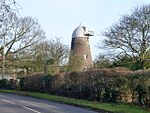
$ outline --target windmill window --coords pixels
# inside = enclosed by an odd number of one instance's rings
[[[84,55],[84,59],[86,60],[87,59],[87,55],[85,53]]]

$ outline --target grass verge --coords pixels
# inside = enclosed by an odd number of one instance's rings
[[[101,113],[106,113],[105,110],[108,111],[116,113],[150,113],[150,111],[148,110],[143,109],[137,106],[129,104],[119,104],[107,103],[103,103],[91,101],[82,100],[78,99],[69,98],[60,96],[56,96],[48,94],[42,93],[30,92],[26,92],[11,90],[0,90],[0,92],[8,93],[12,93],[22,95],[34,97],[38,98],[45,99],[61,103],[69,104],[82,107],[87,108],[93,109],[94,110],[101,111]]]

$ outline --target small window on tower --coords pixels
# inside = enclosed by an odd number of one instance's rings
[[[84,55],[84,59],[86,60],[87,59],[87,55],[85,53]]]

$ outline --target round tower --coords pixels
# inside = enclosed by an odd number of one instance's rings
[[[89,42],[89,37],[94,35],[95,34],[91,31],[88,31],[86,27],[80,25],[73,31],[72,35],[71,50],[70,52],[69,67],[71,70],[72,71],[81,71],[86,70],[93,67],[92,57],[91,54]]]

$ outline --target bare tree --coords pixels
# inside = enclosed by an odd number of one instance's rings
[[[10,19],[8,15],[11,15],[9,14],[13,13],[17,11],[18,13],[18,11],[15,0],[0,0],[0,26],[1,30],[0,33],[1,31],[0,35],[0,39],[4,38],[3,37],[3,35],[5,35],[4,29],[6,25],[6,22],[7,24],[10,20]]]
[[[15,13],[12,13],[8,15],[9,21],[7,21],[4,23],[3,24],[3,29],[2,27],[1,32],[0,34],[2,38],[6,38],[5,46],[7,47],[6,55],[7,57],[7,55],[10,51],[10,50],[14,48],[16,50],[12,50],[15,52],[13,53],[16,53],[32,45],[45,37],[45,33],[44,32],[41,28],[37,21],[31,17],[25,17],[21,18],[17,17]],[[3,48],[3,46],[1,46],[0,49],[1,51]]]
[[[68,54],[69,50],[68,51],[68,46],[65,45],[60,41],[61,40],[56,38],[55,40],[42,41],[36,44],[35,44],[29,49],[22,53],[22,55],[19,55],[20,63],[22,62],[22,66],[27,66],[25,67],[30,68],[33,73],[36,72],[43,72],[47,75],[48,73],[52,73],[54,74],[59,73],[60,66],[63,65],[64,60],[68,58]]]
[[[27,48],[36,43],[42,39],[45,38],[45,34],[44,32],[39,25],[37,20],[32,18],[33,17],[21,17],[18,12],[18,4],[14,1],[16,0],[0,0],[0,54],[4,57],[2,58],[7,60],[3,60],[3,71],[5,65],[5,70],[9,68],[13,69],[18,68],[18,69],[23,68],[29,69],[29,63],[22,63],[25,65],[20,65],[16,59],[11,59],[13,58],[21,52],[25,52]],[[26,60],[27,62],[27,58],[26,56]],[[21,60],[25,61],[24,59]],[[4,50],[5,47],[5,52]],[[1,61],[0,63],[2,63]],[[18,15],[20,16],[17,16]],[[19,60],[20,62],[20,59]]]
[[[18,11],[15,0],[0,0],[0,49],[1,47],[0,52],[0,56],[1,54],[3,58],[0,59],[4,60],[1,62],[3,62],[2,69],[3,67],[2,74],[2,78],[4,77],[5,69],[5,54],[4,56],[5,52],[4,50],[5,46],[5,35],[7,34],[7,30],[9,29],[8,25],[6,28],[6,25],[10,20],[8,15],[14,12],[18,12]]]
[[[135,60],[138,61],[144,65],[145,62],[149,61],[150,57],[150,4],[146,5],[142,6],[144,7],[137,8],[133,10],[132,14],[128,15],[124,15],[120,20],[120,21],[109,28],[104,34],[104,35],[106,38],[104,42],[106,47],[115,51],[117,51],[118,55],[125,55],[129,56]]]
[[[39,46],[43,56],[44,60],[44,71],[46,75],[47,73],[47,68],[49,67],[46,67],[50,64],[51,64],[50,66],[52,74],[53,73],[59,73],[59,69],[61,68],[59,68],[62,64],[64,60],[64,59],[68,58],[68,54],[69,50],[68,51],[68,46],[64,45],[60,40],[60,39],[57,38],[54,40],[43,42],[39,45],[41,46]]]

